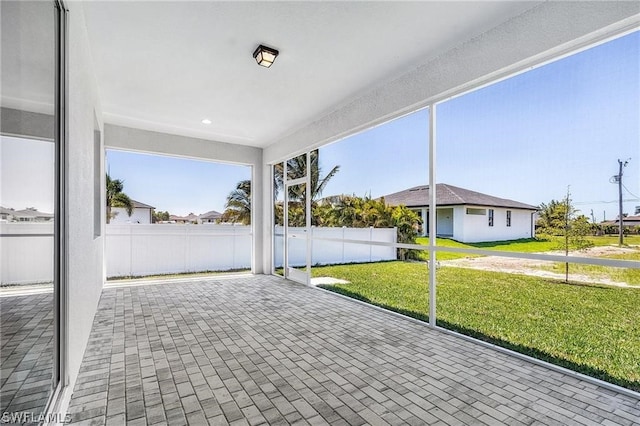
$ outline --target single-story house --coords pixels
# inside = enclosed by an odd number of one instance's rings
[[[0,207],[0,221],[3,222],[10,222],[13,220],[13,216],[15,212],[14,209],[9,208],[5,208],[1,206]]]
[[[113,216],[109,222],[113,224],[131,223],[142,224],[149,224],[153,223],[152,219],[154,207],[135,200],[132,200],[134,207],[131,217],[128,215],[126,209],[122,207],[112,207],[111,211]]]
[[[531,238],[535,236],[535,214],[538,207],[516,201],[497,197],[439,182],[436,186],[436,235],[451,238],[457,241],[468,243],[475,242],[512,240],[526,238]],[[422,232],[425,237],[429,234],[429,203],[430,193],[428,184],[411,188],[384,196],[385,202],[390,205],[404,205],[417,212],[424,222]]]
[[[183,224],[197,224],[198,222],[198,215],[197,217],[194,213],[190,213],[186,216],[182,216],[172,215],[170,217],[170,222],[172,223]]]
[[[622,224],[624,228],[631,227],[640,226],[640,215],[634,215],[630,216],[624,216],[623,219]],[[619,226],[619,222],[620,223],[618,218],[614,220],[605,221],[601,222],[601,225],[612,225]]]
[[[222,217],[222,213],[220,213],[214,210],[205,213],[198,216],[198,223],[217,223],[220,218]]]
[[[13,221],[22,222],[47,222],[53,220],[54,216],[52,213],[46,213],[38,211],[36,208],[30,207],[23,210],[11,211]]]

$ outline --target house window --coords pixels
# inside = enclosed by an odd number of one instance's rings
[[[511,227],[511,212],[512,211],[508,210],[506,212],[506,225],[507,227]]]
[[[489,227],[493,227],[494,225],[494,209],[489,209],[488,212],[489,212],[488,219],[488,225]]]
[[[486,215],[486,209],[472,208],[467,208],[466,210],[466,214],[469,215]]]

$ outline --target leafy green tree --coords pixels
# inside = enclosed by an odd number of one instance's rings
[[[284,226],[284,208],[283,203],[281,200],[280,202],[276,202],[274,205],[274,225],[280,226]]]
[[[234,190],[227,196],[227,200],[223,214],[221,219],[223,222],[240,223],[244,225],[249,225],[251,222],[251,180],[244,180],[239,182]]]
[[[347,227],[366,227],[362,217],[365,200],[359,197],[342,195],[331,203],[323,203],[317,210],[317,221],[322,222],[325,226],[336,227],[346,226]]]
[[[543,234],[559,237],[557,248],[564,251],[567,257],[570,250],[583,250],[593,246],[593,242],[585,238],[593,232],[593,227],[586,215],[578,214],[579,210],[573,206],[569,190],[567,190],[566,196],[562,201],[553,200],[548,204],[541,204],[540,209],[540,217],[537,224],[539,232]],[[565,282],[569,283],[569,262],[565,262]]]
[[[564,235],[564,230],[566,226],[566,219],[568,214],[570,216],[576,212],[572,207],[566,203],[566,200],[559,201],[552,199],[548,204],[542,203],[539,207],[539,218],[536,225],[537,230],[537,234],[553,236],[560,236]]]
[[[106,199],[107,213],[106,218],[108,224],[112,218],[116,215],[112,213],[112,207],[122,207],[126,209],[128,216],[132,215],[134,207],[132,200],[123,192],[124,182],[119,179],[111,179],[108,173],[106,176]]]
[[[594,244],[586,238],[589,235],[593,232],[593,228],[588,219],[585,215],[579,214],[579,210],[574,207],[569,192],[564,200],[551,200],[548,204],[542,203],[539,208],[539,218],[537,222],[537,233],[542,236],[560,236],[558,248],[562,250],[582,250],[590,247]]]
[[[157,222],[167,221],[170,219],[170,215],[168,211],[159,211],[155,212],[154,210],[152,218],[153,219],[153,223],[159,223]]]
[[[415,244],[422,221],[417,213],[404,206],[388,206],[383,199],[373,199],[369,197],[343,196],[338,197],[333,203],[320,204],[314,211],[315,219],[321,226],[338,227],[343,226],[361,228],[369,227],[380,228],[390,228],[395,227],[397,231],[397,243]],[[398,249],[398,258],[402,260],[417,258],[416,251],[407,249]]]
[[[317,200],[331,179],[341,170],[339,165],[334,166],[326,175],[322,176],[322,171],[319,161],[319,150],[310,151],[310,165],[309,170],[311,186],[311,196],[312,202]],[[291,159],[287,163],[287,175],[289,179],[294,179],[298,177],[305,176],[307,172],[307,155],[302,155]],[[275,196],[284,189],[284,163],[275,165],[274,178]],[[288,195],[290,200],[295,201],[306,202],[306,188],[302,185],[298,185],[290,187]]]
[[[421,220],[417,213],[402,205],[403,206],[396,206],[393,210],[392,216],[393,220],[393,226],[397,228],[397,242],[400,243],[415,244],[421,224]],[[400,260],[413,259],[417,259],[417,251],[408,249],[398,248],[398,255]]]
[[[595,244],[586,237],[593,233],[593,227],[588,218],[584,215],[577,215],[570,219],[569,226],[566,232],[566,237],[561,245],[562,250],[567,244],[569,249],[576,250],[583,250],[591,247]]]
[[[309,153],[311,162],[309,171],[311,186],[311,209],[314,214],[312,214],[312,225],[317,226],[324,226],[317,219],[322,215],[316,213],[323,208],[318,204],[318,199],[329,182],[339,172],[340,166],[334,166],[324,177],[319,162],[319,153],[317,149]],[[288,196],[289,200],[289,226],[306,226],[306,221],[304,215],[304,207],[306,203],[307,192],[306,185],[297,185],[289,188]],[[284,207],[282,202],[275,201],[279,193],[284,190],[284,163],[280,163],[274,166],[274,221],[276,225],[284,226]],[[287,161],[287,175],[289,179],[294,179],[306,175],[307,171],[307,159],[306,155],[302,155]]]

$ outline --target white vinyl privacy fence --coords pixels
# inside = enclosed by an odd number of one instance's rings
[[[371,242],[390,243],[397,243],[397,228],[358,228],[336,227],[311,227],[312,250],[311,265],[319,265],[374,262],[397,259],[396,248],[366,244]],[[306,238],[289,238],[289,266],[302,266],[306,264]],[[283,267],[284,233],[283,227],[276,226],[274,233],[274,267]],[[288,231],[292,234],[304,234],[304,228],[290,227]]]
[[[17,223],[0,223],[0,284],[24,284],[52,282],[54,273],[54,223]]]
[[[222,271],[251,268],[252,246],[251,226],[218,225],[214,224],[190,225],[160,224],[109,224],[106,228],[106,277],[138,276],[189,272]],[[53,223],[0,223],[0,274],[1,284],[26,284],[52,281],[54,256]],[[312,264],[334,264],[360,262],[371,262],[396,259],[396,249],[392,247],[369,245],[365,242],[396,243],[396,228],[319,228],[313,227],[311,231],[312,241]],[[289,261],[293,266],[305,264],[306,244],[305,239],[290,239]],[[274,254],[276,266],[282,266],[283,241],[283,228],[275,228]],[[290,232],[301,233],[303,228],[290,228]],[[342,240],[355,240],[362,243],[351,243]]]
[[[131,276],[208,271],[221,271],[251,268],[252,239],[251,226],[243,226],[208,224],[196,225],[156,224],[109,224],[106,228],[106,253],[107,277]]]

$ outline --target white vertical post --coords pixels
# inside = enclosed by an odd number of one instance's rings
[[[185,222],[185,226],[184,231],[185,229],[184,238],[185,249],[184,254],[184,269],[182,269],[186,272],[190,272],[188,268],[188,261],[190,253],[189,252],[189,240],[188,233],[189,229],[188,228],[189,226],[187,222]]]
[[[232,250],[232,269],[236,269],[236,249],[237,229],[235,222],[233,225]]]
[[[271,234],[271,254],[270,252],[271,264],[270,271],[271,275],[275,275],[276,263],[276,226],[275,213],[277,198],[275,194],[276,188],[274,182],[275,182],[275,178],[274,174],[275,170],[275,164],[269,166],[269,180],[271,188],[270,195],[270,217],[269,215]],[[252,240],[254,239],[252,235]]]
[[[345,263],[345,234],[346,226],[343,226],[342,229],[342,263]]]
[[[369,228],[369,242],[371,243],[373,240],[373,228],[371,225]],[[369,244],[369,262],[372,262],[372,244]]]
[[[129,232],[129,251],[130,249],[129,256],[129,277],[133,277],[133,236],[132,227],[130,223],[128,228]]]
[[[283,216],[283,277],[288,278],[288,214],[288,198],[287,173],[288,175],[287,166],[287,162],[288,161],[284,160],[283,165],[283,181],[284,193]]]
[[[311,165],[311,152],[307,150],[306,157],[306,207],[305,205],[306,213],[306,227],[305,231],[306,237],[306,269],[307,275],[306,280],[309,287],[311,284],[311,252],[312,248],[311,243],[312,243],[310,234],[311,230],[311,200],[312,196],[311,187],[311,177],[310,173]]]
[[[436,254],[435,250],[436,240],[436,154],[436,107],[434,103],[429,106],[429,202],[429,301],[429,326],[436,327]]]

